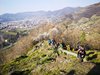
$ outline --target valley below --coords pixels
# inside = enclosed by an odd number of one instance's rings
[[[85,7],[76,7],[78,8],[66,7],[66,8],[54,11],[43,11],[31,12],[12,14],[6,14],[0,15],[0,75],[100,75],[100,3],[96,3]],[[63,52],[63,50],[68,51],[77,55],[78,52],[77,47],[79,44],[83,46],[86,52],[86,55],[84,59],[84,62],[80,62],[76,55],[76,57],[65,52]],[[61,44],[63,41],[64,45],[65,43],[66,49],[64,49],[60,46],[59,45],[58,51],[59,55],[55,52],[54,48],[48,44],[48,39],[55,39],[55,41]]]

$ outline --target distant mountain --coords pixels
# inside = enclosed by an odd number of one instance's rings
[[[98,3],[84,7],[75,7],[77,8],[67,7],[59,10],[53,11],[41,11],[31,12],[27,12],[12,14],[7,13],[2,15],[0,15],[0,29],[7,28],[9,27],[10,29],[13,28],[32,28],[35,24],[35,26],[41,24],[41,23],[50,22],[55,23],[59,23],[67,19],[73,20],[77,20],[77,21],[83,17],[89,18],[95,14],[96,15],[100,15],[100,3]]]
[[[13,14],[5,13],[7,14],[0,15],[0,22],[4,22],[15,21],[27,19],[44,17],[53,19],[64,16],[65,15],[67,15],[71,14],[72,15],[74,19],[79,19],[81,17],[91,17],[93,14],[100,15],[100,3],[98,3],[85,7],[76,7],[78,8],[67,7],[59,10],[53,11],[44,11],[30,12],[26,12]]]
[[[61,16],[66,14],[70,14],[76,11],[78,9],[76,8],[67,7],[67,8],[62,9],[54,11],[47,11],[49,12],[45,11],[41,11],[33,12],[29,12],[19,13],[13,14],[5,13],[7,14],[0,15],[0,22],[4,22],[15,21],[27,19],[39,17],[49,17],[49,18]]]
[[[63,9],[52,12],[56,15],[60,15],[58,16],[65,15],[71,14],[79,10],[81,8],[77,7],[78,8],[66,7],[68,8],[63,8]]]
[[[80,19],[81,17],[85,17],[89,18],[93,15],[95,14],[96,15],[100,16],[100,2],[86,7],[81,8],[81,9],[73,14],[73,17],[76,19]]]
[[[0,18],[0,22],[2,22],[15,21],[22,20],[34,17],[34,16],[41,15],[41,16],[44,15],[45,12],[41,12],[43,11],[39,12],[41,11],[37,12],[27,12],[23,13],[11,14],[7,14],[9,13],[1,15]],[[40,15],[40,13],[41,13],[41,14]]]

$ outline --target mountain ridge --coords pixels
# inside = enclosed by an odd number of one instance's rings
[[[28,18],[41,17],[49,17],[56,16],[54,17],[60,16],[66,14],[67,14],[67,15],[72,13],[78,9],[78,8],[67,7],[59,10],[53,11],[42,11],[30,12],[26,12],[22,13],[24,12],[20,13],[12,14],[8,13],[1,15],[0,16],[0,22],[6,22],[13,21],[24,20],[25,18],[30,19]]]
[[[100,15],[100,2],[95,4],[94,4],[84,7],[65,7],[65,8],[53,11],[43,11],[43,10],[32,12],[26,12],[16,13],[14,14],[8,13],[1,15],[0,16],[0,22],[4,22],[17,21],[28,19],[33,19],[38,18],[39,20],[40,17],[44,17],[48,19],[50,18],[54,20],[55,19],[59,19],[59,16],[61,18],[63,16],[68,15],[66,16],[71,15],[72,15],[73,19],[80,19],[82,17],[87,17],[88,18],[95,14],[98,15]]]

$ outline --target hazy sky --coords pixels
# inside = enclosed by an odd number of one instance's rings
[[[51,11],[60,9],[66,7],[82,7],[92,4],[99,2],[100,2],[100,0],[0,0],[0,14],[7,13],[11,13],[24,12],[28,12],[42,10],[47,10],[45,11],[51,10]]]

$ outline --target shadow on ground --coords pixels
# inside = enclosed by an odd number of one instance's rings
[[[97,58],[97,54],[95,54],[91,57],[88,57],[87,59],[88,61],[93,59]]]
[[[87,54],[85,55],[88,56],[87,59],[88,61],[93,59],[97,58],[97,54],[94,53],[96,52],[90,52]]]
[[[67,75],[74,75],[75,74],[75,70],[71,70]]]
[[[100,63],[96,63],[94,67],[89,71],[87,75],[100,75]]]
[[[88,52],[90,53],[86,54],[88,56],[95,53],[96,52]]]
[[[29,56],[23,55],[21,56],[17,58],[16,58],[15,62],[18,61],[19,61],[28,57]]]
[[[15,71],[12,73],[10,74],[13,75],[28,75],[30,72],[30,70],[27,70],[23,71]]]

